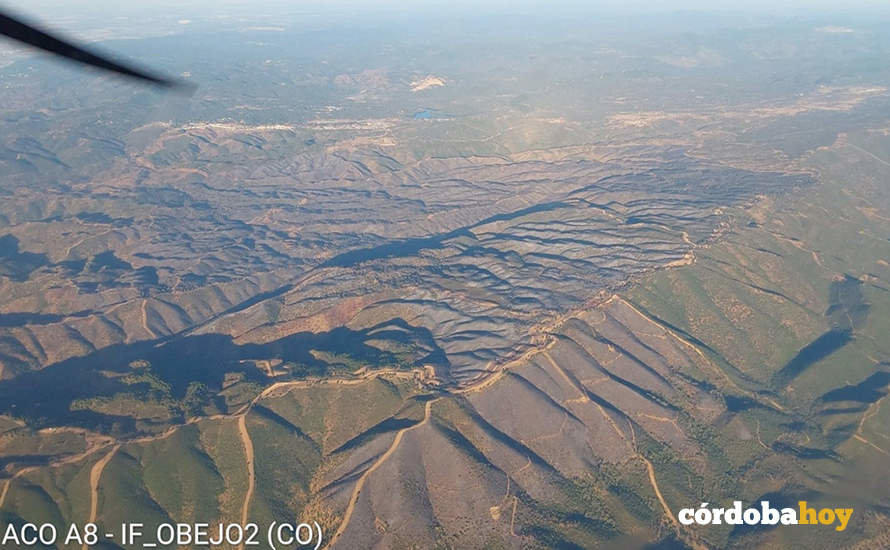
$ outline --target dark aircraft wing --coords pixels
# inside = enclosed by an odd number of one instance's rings
[[[145,71],[113,61],[105,57],[89,52],[83,48],[38,29],[8,15],[0,12],[0,34],[60,56],[88,65],[96,67],[122,75],[148,82],[166,88],[191,87],[187,84],[149,73]]]

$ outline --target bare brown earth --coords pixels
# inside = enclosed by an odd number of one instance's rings
[[[842,500],[857,468],[880,475],[886,464],[885,383],[861,393],[874,400],[860,404],[845,393],[887,370],[879,315],[886,278],[886,195],[878,183],[886,167],[879,137],[855,135],[801,157],[747,140],[741,122],[767,134],[793,117],[854,112],[885,92],[878,88],[826,89],[781,105],[671,113],[642,111],[607,118],[609,135],[588,145],[468,154],[419,154],[392,144],[447,141],[448,132],[391,118],[318,117],[302,124],[158,123],[128,129],[119,140],[28,141],[9,144],[3,186],[31,190],[4,194],[0,296],[0,413],[23,419],[3,431],[4,485],[0,498],[4,521],[41,517],[114,523],[129,515],[153,523],[182,517],[264,523],[302,518],[322,522],[331,548],[587,546],[676,539],[693,548],[779,544],[794,538],[781,532],[731,534],[730,529],[685,529],[673,516],[682,507],[776,493]],[[840,349],[845,367],[784,368],[834,323],[849,329],[857,345]],[[886,500],[877,489],[858,501],[864,519],[830,546],[886,540]],[[482,141],[569,122],[549,116],[523,119]],[[374,72],[337,77],[342,86],[389,84]],[[68,430],[77,422],[81,441],[57,441],[42,429]],[[108,162],[80,166],[102,150]],[[868,239],[869,251],[847,244],[853,239]],[[188,481],[200,480],[200,491],[183,489]]]
[[[315,153],[270,162],[266,149],[294,147],[294,132],[277,128],[195,126],[133,130],[133,136],[152,131],[151,155],[134,147],[129,162],[115,165],[103,179],[119,208],[117,218],[88,217],[101,203],[87,197],[59,221],[42,221],[41,209],[65,207],[61,197],[4,201],[4,215],[12,221],[8,238],[22,254],[39,254],[47,263],[26,280],[0,282],[0,316],[39,310],[43,316],[0,328],[4,335],[3,374],[8,378],[114,345],[191,334],[224,333],[243,343],[266,342],[299,331],[323,331],[333,326],[365,325],[374,319],[398,318],[430,333],[442,351],[436,367],[443,378],[456,381],[472,378],[484,362],[529,347],[528,330],[542,317],[574,307],[599,290],[655,268],[687,263],[694,243],[706,242],[722,232],[719,205],[752,200],[756,195],[807,182],[806,176],[746,171],[706,164],[667,148],[628,145],[568,150],[546,160],[490,157],[400,160],[375,149],[333,154]],[[224,154],[238,158],[238,165],[221,174],[200,158]],[[216,214],[197,222],[182,209],[199,212],[207,206]],[[147,173],[139,187],[132,187],[133,169]],[[245,149],[244,141],[263,146]],[[187,145],[198,152],[180,151]]]

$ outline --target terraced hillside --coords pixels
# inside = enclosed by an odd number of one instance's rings
[[[26,60],[3,69],[11,88],[54,106],[41,110],[18,99],[3,106],[0,194],[0,525],[29,522],[122,524],[177,522],[319,521],[331,548],[500,548],[685,547],[694,548],[881,548],[890,539],[884,399],[890,383],[887,331],[890,314],[890,138],[887,131],[888,77],[881,68],[849,76],[890,46],[872,34],[825,61],[825,31],[777,25],[788,33],[766,42],[760,27],[737,31],[747,51],[723,44],[721,56],[741,62],[756,45],[759,57],[744,68],[761,77],[788,70],[793,77],[757,94],[682,32],[658,37],[665,49],[695,50],[675,59],[615,37],[604,37],[597,84],[563,64],[567,81],[539,75],[579,44],[534,51],[545,60],[527,66],[488,50],[473,67],[512,67],[527,93],[515,93],[514,81],[441,59],[412,34],[400,44],[420,57],[376,69],[377,56],[341,59],[341,45],[314,43],[309,52],[276,61],[249,47],[212,69],[193,61],[210,85],[187,105],[90,77],[69,76],[70,96],[48,86],[51,70]],[[682,527],[675,517],[680,508],[762,499],[854,507],[855,517],[845,532],[797,528]],[[203,53],[162,54],[179,36],[134,41],[129,48],[158,48],[171,68]],[[818,46],[800,56],[828,64],[821,80],[785,54],[787,44]],[[257,48],[282,47],[287,39],[245,29],[239,40]],[[267,92],[282,79],[306,93],[300,100]],[[238,62],[255,67],[258,81],[239,80]],[[532,48],[511,33],[506,48]]]
[[[878,259],[857,261],[856,250],[842,246],[845,231],[886,234],[887,222],[856,206],[862,192],[882,193],[835,162],[858,138],[849,136],[806,160],[825,179],[803,197],[765,198],[749,208],[731,210],[723,239],[694,249],[694,263],[652,273],[619,294],[605,292],[534,331],[540,339],[520,357],[499,363],[477,379],[455,387],[435,377],[434,370],[362,370],[352,376],[277,382],[231,412],[203,415],[158,434],[118,442],[89,432],[65,430],[39,434],[10,422],[5,449],[45,456],[48,464],[19,470],[4,492],[3,509],[28,517],[40,499],[47,518],[96,518],[111,525],[120,520],[123,502],[158,520],[323,518],[334,546],[351,547],[373,540],[390,547],[408,539],[420,545],[476,546],[492,540],[512,545],[570,543],[585,547],[620,537],[674,536],[691,546],[725,546],[728,529],[683,529],[672,521],[677,508],[702,500],[755,499],[765,494],[808,495],[812,500],[851,501],[863,517],[837,540],[850,542],[881,535],[885,489],[873,484],[866,495],[850,486],[866,471],[880,479],[888,446],[880,429],[881,400],[886,394],[881,357],[888,357],[881,323],[887,306],[887,267]],[[852,318],[846,343],[809,351],[835,329],[838,310]],[[731,539],[739,547],[803,534],[778,530]],[[806,231],[807,221],[828,211],[839,225]],[[861,273],[838,270],[850,264],[867,266]],[[786,370],[803,356],[807,362],[791,375]],[[171,488],[171,476],[184,484]]]

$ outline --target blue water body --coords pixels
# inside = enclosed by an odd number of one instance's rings
[[[413,114],[412,118],[416,120],[431,120],[435,119],[437,120],[454,118],[453,116],[433,108],[425,108],[418,111]]]

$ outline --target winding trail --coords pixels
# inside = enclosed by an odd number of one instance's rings
[[[3,489],[0,493],[0,508],[1,510],[5,502],[6,496],[13,481],[26,470],[22,470],[14,476],[9,479],[5,484]]]
[[[847,139],[846,145],[863,153],[867,155],[878,162],[886,166],[890,166],[890,163],[871,152],[855,144],[848,141]]]
[[[431,414],[431,405],[440,398],[436,398],[426,402],[424,416],[423,420],[398,432],[388,450],[381,455],[374,464],[365,471],[357,481],[352,493],[347,507],[342,520],[337,530],[331,539],[330,546],[332,547],[346,528],[350,520],[361,491],[368,476],[385,462],[397,449],[405,433],[424,425],[429,421]]]
[[[540,337],[538,343],[520,355],[501,362],[491,362],[485,372],[457,387],[447,389],[439,396],[426,402],[422,420],[397,432],[390,446],[356,481],[341,521],[329,544],[333,546],[344,532],[350,522],[362,490],[370,475],[384,464],[398,449],[406,433],[429,423],[432,404],[446,396],[462,395],[483,391],[504,377],[510,369],[520,365],[541,353],[560,378],[579,394],[570,402],[580,404],[591,403],[598,409],[615,433],[629,445],[632,453],[630,460],[641,459],[646,466],[649,481],[662,509],[681,538],[697,550],[705,549],[693,533],[687,531],[678,523],[658,485],[655,469],[651,462],[637,450],[633,425],[629,424],[632,442],[607,411],[589,396],[587,389],[554,360],[549,351],[559,340],[551,333],[567,320],[593,307],[606,304],[616,299],[704,359],[704,355],[696,346],[641,312],[631,304],[616,294],[607,299],[601,294],[579,307],[535,327],[535,331]],[[281,395],[295,388],[305,388],[322,385],[359,385],[377,377],[415,378],[425,382],[436,382],[435,377],[422,369],[407,371],[392,369],[357,371],[358,376],[339,378],[334,377],[274,382],[264,389],[250,401],[232,413],[190,418],[183,424],[172,426],[162,433],[128,440],[128,442],[140,443],[168,437],[182,427],[206,420],[236,419],[240,440],[244,449],[247,472],[247,486],[240,512],[240,523],[247,524],[249,517],[250,505],[256,490],[255,458],[253,445],[246,424],[247,415],[257,403],[266,398]],[[91,501],[90,521],[94,522],[98,513],[98,486],[103,470],[121,446],[120,440],[105,456],[93,465],[90,474]],[[8,480],[0,493],[0,507],[4,501],[14,479],[34,467],[21,470]],[[515,535],[514,526],[518,498],[514,495],[509,531]],[[59,463],[79,459],[109,444],[104,442],[78,457],[69,457]],[[144,327],[150,332],[147,322],[147,302],[143,301],[142,308]],[[530,466],[530,462],[516,473]],[[511,496],[508,489],[505,500]]]
[[[148,299],[143,299],[141,306],[141,320],[143,328],[150,336],[150,339],[156,339],[158,336],[156,332],[149,327],[147,305],[148,307]]]
[[[863,431],[866,421],[878,414],[880,410],[881,403],[884,398],[882,397],[870,404],[861,417],[856,430],[852,437],[854,439],[862,443],[887,456],[890,456],[890,452],[877,445],[868,439],[863,435]],[[883,386],[886,391],[890,386]]]
[[[631,434],[630,442],[627,437],[601,405],[589,399],[586,388],[572,378],[553,358],[546,350],[541,354],[570,386],[582,396],[583,400],[578,402],[593,402],[615,431],[618,436],[628,444],[633,454],[632,458],[641,460],[646,466],[649,481],[655,495],[667,517],[678,534],[682,538],[696,550],[706,550],[705,546],[695,540],[694,535],[690,536],[681,526],[674,515],[662,493],[658,484],[654,467],[651,462],[637,450],[635,434],[632,422],[628,418],[628,424]],[[651,417],[672,423],[676,426],[675,421],[665,418]],[[514,503],[514,516],[515,514],[515,501]]]
[[[679,525],[671,510],[661,492],[656,479],[654,468],[651,462],[641,454],[637,454],[636,456],[645,463],[647,469],[649,480],[654,492],[666,515],[674,525],[675,527],[679,528]]]
[[[121,446],[117,444],[107,454],[94,464],[90,471],[90,511],[88,523],[95,523],[98,515],[98,489],[102,473],[107,465]],[[85,542],[82,547],[82,550],[88,550],[88,546]]]
[[[238,419],[238,427],[241,440],[245,453],[245,457],[248,476],[248,484],[242,508],[240,521],[242,526],[248,523],[249,506],[252,499],[255,488],[254,451],[252,443],[246,425],[246,418],[247,416],[246,411]],[[244,549],[243,541],[239,548]]]
[[[81,453],[66,456],[49,462],[49,463],[37,466],[29,466],[16,471],[6,482],[2,491],[0,491],[0,510],[3,507],[12,483],[18,478],[30,472],[36,471],[41,468],[51,468],[69,464],[76,463],[110,444],[111,438],[103,436],[98,436],[80,428],[50,428],[53,430],[62,430],[80,433],[94,437],[95,444],[88,444],[87,449]]]
[[[700,542],[697,536],[692,532],[685,529],[677,520],[670,508],[659,487],[656,476],[654,467],[649,459],[648,459],[637,450],[636,443],[635,432],[633,428],[633,424],[629,422],[629,426],[632,434],[632,444],[634,451],[634,458],[641,460],[645,464],[649,481],[654,493],[662,508],[677,534],[683,542],[691,547],[695,550],[708,550],[707,546]]]

